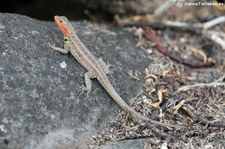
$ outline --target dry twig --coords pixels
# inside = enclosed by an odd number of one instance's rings
[[[173,60],[177,62],[188,66],[192,68],[197,68],[210,67],[214,65],[214,63],[213,62],[201,63],[188,63],[178,58],[170,53],[168,49],[159,42],[159,41],[153,34],[149,28],[145,27],[145,34],[147,38],[148,39],[156,44],[157,45],[155,45],[158,50],[163,54],[166,56],[167,56]]]
[[[225,83],[221,82],[214,82],[210,83],[195,83],[197,84],[183,86],[179,88],[178,89],[175,93],[183,91],[186,91],[190,89],[196,88],[196,87],[200,88],[207,87],[212,87],[225,86]]]
[[[210,40],[221,46],[222,49],[225,50],[225,34],[217,31],[207,30],[210,28],[219,24],[221,24],[225,22],[225,16],[221,16],[207,22],[201,23],[194,23],[176,22],[172,21],[156,22],[144,21],[146,22],[136,22],[119,20],[118,23],[119,26],[130,27],[128,26],[146,27],[148,26],[153,28],[156,29],[172,29],[184,31],[190,31],[196,34],[200,34],[206,37]]]

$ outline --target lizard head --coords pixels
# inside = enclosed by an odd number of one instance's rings
[[[54,19],[61,31],[63,32],[64,38],[68,38],[69,36],[68,26],[68,22],[69,22],[67,18],[63,16],[54,16]]]

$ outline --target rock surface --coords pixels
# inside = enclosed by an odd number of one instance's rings
[[[87,71],[70,55],[64,55],[52,50],[46,43],[54,44],[59,47],[63,47],[63,36],[54,22],[43,22],[20,15],[0,13],[0,114],[0,149],[40,149],[44,148],[48,149],[63,148],[89,148],[92,141],[92,136],[105,127],[110,120],[114,119],[120,108],[103,89],[96,80],[93,81],[92,90],[88,97],[84,94],[80,95],[79,89],[84,83],[83,75]],[[130,99],[140,92],[142,88],[142,83],[132,79],[127,75],[127,71],[131,69],[136,69],[141,72],[147,66],[143,62],[149,62],[148,58],[143,56],[145,51],[135,47],[136,42],[133,35],[120,29],[101,25],[92,24],[85,22],[72,22],[80,38],[96,57],[102,57],[104,61],[108,62],[113,65],[112,70],[114,73],[109,75],[109,78],[115,88],[128,104]],[[143,147],[144,143],[140,143],[141,140],[136,140],[123,143],[120,142],[121,148],[131,147],[133,143],[135,148]],[[110,143],[104,147],[111,148],[116,147]]]

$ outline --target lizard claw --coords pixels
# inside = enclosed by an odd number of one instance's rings
[[[115,65],[109,64],[109,61],[108,63],[107,61],[106,67],[105,71],[106,69],[106,74],[110,74],[114,73],[111,69],[110,71],[110,67],[113,67]]]
[[[82,85],[79,90],[80,92],[84,92],[87,91],[86,87],[83,85]]]
[[[85,92],[87,92],[87,99],[89,96],[90,91],[88,90],[87,89],[84,85],[82,85],[79,90],[80,94],[79,93],[78,98],[80,96]]]
[[[56,49],[56,48],[55,44],[47,43],[45,44],[50,47],[54,50]]]
[[[51,47],[55,47],[55,44],[47,43],[44,44]]]

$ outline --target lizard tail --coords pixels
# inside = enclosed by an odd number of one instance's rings
[[[105,78],[100,80],[105,80],[100,82],[103,87],[114,100],[117,104],[119,104],[122,109],[130,113],[134,118],[138,118],[138,119],[146,121],[150,121],[151,120],[143,116],[138,113],[127,104],[121,97],[114,88],[108,79],[109,78],[103,77]]]
[[[182,126],[174,125],[170,124],[162,123],[158,121],[152,120],[143,116],[138,113],[127,104],[120,96],[111,84],[107,77],[103,75],[99,76],[99,79],[98,79],[100,83],[103,87],[114,100],[118,104],[122,107],[122,109],[128,112],[135,118],[140,120],[149,122],[156,125],[161,125],[161,126],[177,128],[182,128]],[[103,80],[105,81],[102,81]]]

